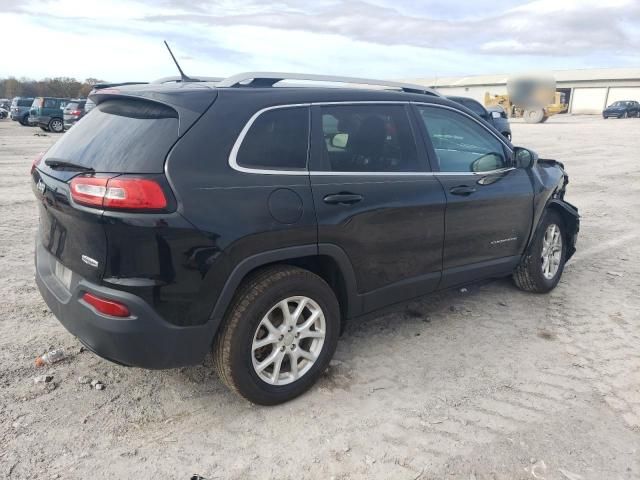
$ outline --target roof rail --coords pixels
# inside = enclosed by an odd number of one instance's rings
[[[163,77],[155,80],[150,83],[154,84],[177,83],[182,83],[183,81],[182,77],[178,76],[170,76],[166,77]],[[221,77],[197,76],[193,76],[195,77],[190,77],[193,82],[217,82],[224,79]]]
[[[283,80],[299,80],[363,85],[376,86],[380,86],[400,90],[407,93],[416,93],[437,96],[441,97],[442,95],[429,87],[413,84],[382,80],[352,77],[334,76],[311,74],[269,72],[247,72],[231,76],[220,81],[216,86],[219,87],[270,87]]]

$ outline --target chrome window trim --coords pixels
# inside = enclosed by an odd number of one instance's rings
[[[229,165],[235,170],[246,173],[280,175],[308,175],[308,168],[306,167],[300,170],[288,170],[266,169],[260,169],[240,166],[237,161],[237,156],[242,143],[249,130],[257,118],[262,114],[268,111],[287,108],[306,107],[310,107],[311,103],[303,103],[301,104],[297,104],[277,105],[264,108],[254,113],[242,129],[231,150],[229,157]]]
[[[516,168],[510,167],[483,172],[423,172],[419,171],[407,172],[351,172],[329,171],[312,171],[307,169],[295,170],[261,169],[240,166],[237,161],[237,156],[242,143],[249,130],[257,118],[265,112],[277,109],[318,106],[352,105],[371,104],[421,105],[429,107],[439,107],[457,112],[469,118],[480,125],[503,144],[509,152],[513,153],[513,149],[477,119],[466,113],[452,107],[425,102],[403,101],[335,101],[331,102],[316,102],[276,105],[263,108],[253,114],[242,129],[231,150],[228,161],[230,167],[237,171],[245,173],[268,175],[326,176],[419,176],[464,176],[468,175],[481,176],[504,173]]]

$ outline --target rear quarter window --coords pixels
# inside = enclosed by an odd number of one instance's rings
[[[176,111],[169,107],[153,102],[141,100],[124,100],[114,99],[99,104],[50,149],[45,158],[67,161],[91,168],[98,172],[137,173],[162,173],[165,159],[170,149],[178,138],[178,116]]]
[[[280,108],[264,112],[257,117],[247,132],[236,155],[236,163],[242,167],[256,169],[295,170],[302,170],[306,168],[308,152],[309,130],[309,110],[305,107],[294,107],[290,108]]]

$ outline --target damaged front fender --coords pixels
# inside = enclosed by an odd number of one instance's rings
[[[564,221],[566,229],[566,260],[568,260],[572,257],[576,250],[576,246],[580,223],[580,217],[577,207],[559,198],[554,198],[549,201],[547,208],[556,210],[562,217]]]

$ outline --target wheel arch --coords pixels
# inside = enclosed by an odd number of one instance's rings
[[[256,271],[266,267],[278,264],[295,266],[311,271],[325,280],[336,294],[341,312],[341,320],[344,324],[345,319],[358,315],[361,311],[361,303],[357,291],[355,276],[352,265],[346,254],[340,247],[330,244],[320,244],[291,247],[270,251],[258,253],[243,260],[232,270],[218,298],[210,316],[208,322],[213,339],[226,315],[235,293],[245,279]]]
[[[564,221],[566,229],[566,243],[567,247],[566,256],[566,260],[568,260],[572,257],[576,250],[575,246],[579,229],[579,214],[577,208],[565,201],[558,199],[552,199],[547,205],[547,209],[557,212]]]
[[[566,201],[556,198],[551,198],[546,204],[538,218],[536,226],[527,244],[526,252],[529,249],[541,227],[545,212],[549,210],[557,212],[563,220],[566,228],[565,241],[567,246],[566,257],[567,262],[572,257],[576,250],[575,246],[579,229],[579,216],[578,209]]]

